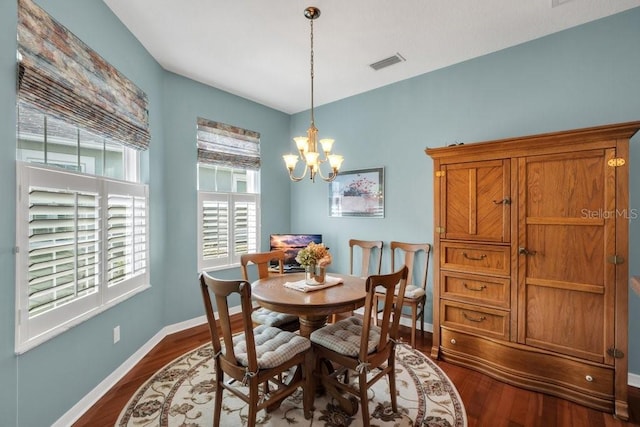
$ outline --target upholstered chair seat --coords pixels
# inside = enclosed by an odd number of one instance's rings
[[[269,369],[283,364],[294,355],[306,352],[311,346],[310,341],[294,333],[281,330],[277,328],[263,325],[254,328],[254,335],[256,355],[259,369]],[[248,366],[248,356],[247,345],[244,333],[233,337],[234,353],[239,364],[243,366]]]
[[[413,285],[407,285],[404,296],[406,303],[406,299],[420,299],[426,295],[426,290],[421,287]],[[401,286],[397,285],[394,291],[394,295],[397,296],[399,292],[400,287]],[[384,294],[384,291],[380,291],[379,294]]]
[[[276,312],[265,308],[259,308],[253,311],[251,316],[252,320],[256,324],[281,328],[293,323],[298,323],[298,317],[290,314]]]
[[[253,265],[258,279],[264,279],[273,274],[284,274],[283,264],[285,256],[284,252],[280,250],[276,250],[268,252],[243,254],[241,257],[241,270],[243,279],[250,282],[249,266]],[[277,327],[289,331],[295,331],[299,329],[299,321],[298,317],[289,314],[276,312],[263,307],[253,310],[251,318],[255,324]],[[271,271],[270,263],[277,261],[277,268],[275,273]]]
[[[356,357],[360,352],[363,323],[361,319],[354,316],[348,318],[326,326],[313,332],[310,337],[312,343],[319,345],[341,354],[351,357]],[[380,339],[380,328],[372,325],[369,335],[367,347],[367,354],[374,352]]]

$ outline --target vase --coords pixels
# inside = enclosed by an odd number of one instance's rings
[[[324,284],[326,271],[325,267],[321,267],[315,264],[305,267],[305,280],[306,284],[311,285],[317,285]]]

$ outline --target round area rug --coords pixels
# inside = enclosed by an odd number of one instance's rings
[[[211,345],[204,345],[172,361],[153,376],[135,393],[121,413],[116,424],[121,427],[166,426],[211,426],[213,421],[214,375],[213,351]],[[444,372],[426,356],[420,352],[403,344],[396,347],[396,373],[398,414],[391,411],[387,376],[379,380],[369,391],[369,408],[372,425],[380,426],[465,427],[467,422],[464,406],[456,389]],[[353,427],[362,426],[361,411],[352,416],[346,415],[335,402],[326,396],[317,397],[314,403],[315,408],[313,419],[305,420],[302,408],[302,390],[298,391],[282,402],[280,408],[270,413],[263,410],[258,413],[257,426],[302,426]],[[241,426],[247,424],[247,406],[242,400],[225,391],[222,405],[221,426]]]

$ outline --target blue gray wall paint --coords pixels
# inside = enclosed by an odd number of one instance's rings
[[[336,137],[336,150],[345,156],[345,170],[384,166],[386,175],[386,216],[383,220],[328,218],[328,189],[326,183],[289,183],[280,155],[293,149],[291,136],[303,133],[308,125],[308,112],[291,116],[162,70],[138,42],[100,0],[36,0],[46,10],[147,92],[150,100],[151,148],[144,156],[144,177],[151,187],[151,266],[152,288],[16,358],[13,352],[14,331],[15,143],[15,54],[16,2],[0,1],[0,198],[6,201],[0,219],[0,383],[0,417],[6,425],[36,426],[52,424],[163,327],[203,315],[196,285],[195,219],[195,120],[198,115],[256,130],[262,133],[262,248],[267,250],[269,232],[322,232],[335,257],[334,269],[348,269],[347,238],[419,241],[432,241],[432,163],[423,151],[425,147],[514,136],[640,119],[640,80],[636,76],[640,66],[640,8],[318,108],[315,117],[322,136]],[[630,371],[640,375],[640,334],[630,327]],[[640,253],[640,221],[631,221],[630,259],[637,261]],[[640,321],[640,296],[630,293],[630,325]],[[123,339],[116,345],[111,344],[113,326],[121,325]],[[631,152],[631,165],[640,164],[637,136]],[[631,167],[632,190],[640,184],[640,169]],[[222,277],[237,277],[237,268],[216,273]],[[639,199],[632,191],[631,208],[640,209]],[[630,262],[631,274],[640,275],[640,268]],[[38,401],[39,411],[32,411],[33,401]],[[387,253],[383,269],[389,269]]]
[[[424,153],[425,147],[436,147],[458,142],[467,143],[629,121],[640,120],[640,48],[640,7],[627,12],[368,92],[315,108],[315,121],[320,137],[335,137],[334,151],[345,156],[344,171],[385,166],[385,219],[328,218],[328,185],[306,182],[292,185],[292,231],[322,233],[335,258],[332,269],[348,271],[348,239],[419,241],[433,242],[433,171],[431,159]],[[640,201],[637,190],[640,179],[638,164],[640,135],[636,135],[631,145],[631,208],[640,214]],[[640,274],[640,218],[631,221],[629,264],[632,276]],[[640,334],[636,328],[630,327],[629,371],[640,375]],[[292,134],[302,134],[308,125],[308,112],[293,115],[291,126]],[[640,321],[640,297],[630,290],[630,326]],[[388,250],[385,250],[383,272],[390,271]],[[433,287],[433,277],[429,277],[429,288]],[[432,302],[429,292],[428,301],[430,311]]]
[[[7,201],[0,215],[0,381],[3,385],[0,389],[0,418],[10,425],[16,425],[17,379],[17,360],[13,352],[15,305],[14,274],[15,204],[8,200],[15,200],[15,145],[16,139],[15,116],[16,28],[17,4],[12,1],[0,2],[0,176],[0,199]]]
[[[144,155],[142,175],[154,193],[150,200],[151,232],[158,240],[152,243],[150,264],[152,288],[103,313],[20,356],[11,355],[13,344],[14,310],[3,310],[11,320],[5,324],[10,330],[2,336],[0,351],[15,360],[15,370],[1,372],[2,378],[7,377],[18,383],[14,390],[13,407],[7,408],[6,415],[18,425],[26,426],[49,425],[61,416],[155,334],[164,326],[163,311],[158,309],[163,303],[163,261],[165,257],[161,237],[164,232],[163,172],[164,154],[161,121],[160,117],[162,69],[101,1],[79,2],[37,1],[41,6],[144,90],[149,96],[152,149]],[[0,90],[9,96],[2,96],[1,110],[14,110],[9,114],[3,114],[1,130],[12,135],[1,140],[3,162],[15,156],[15,117],[15,105],[15,34],[1,42],[2,57],[14,60],[10,68],[2,70]],[[12,303],[14,293],[14,265],[3,266],[2,295],[2,303]],[[12,3],[13,13],[2,14],[2,28],[16,26],[15,2],[7,1],[2,4]],[[15,183],[15,163],[2,168],[3,178]],[[116,345],[112,344],[112,331],[117,324],[122,328],[122,340]],[[2,189],[2,200],[15,200],[15,192]],[[5,209],[15,222],[15,206],[11,203]],[[37,400],[42,409],[34,412],[32,402]],[[16,234],[3,224],[1,233]],[[14,241],[13,237],[2,240],[8,246]]]
[[[260,146],[263,166],[261,170],[261,210],[262,248],[268,249],[269,230],[282,230],[287,233],[289,226],[289,181],[284,168],[272,167],[281,161],[280,155],[289,137],[289,116],[285,114],[171,73],[165,73],[163,90],[165,98],[163,119],[165,130],[167,162],[165,180],[165,194],[167,205],[167,225],[165,241],[172,243],[166,247],[167,257],[171,262],[165,273],[166,298],[165,303],[165,323],[170,324],[204,315],[197,284],[196,231],[195,219],[197,214],[196,171],[197,155],[195,141],[196,117],[202,117],[260,132],[261,136]],[[234,278],[240,275],[239,268],[216,272],[217,277]]]
[[[202,316],[203,312],[197,285],[196,248],[196,148],[195,141],[196,117],[201,116],[259,131],[262,135],[262,158],[267,165],[276,163],[289,138],[289,115],[164,71],[102,1],[36,0],[37,3],[144,90],[149,98],[152,141],[150,150],[143,155],[142,177],[150,186],[151,266],[151,288],[20,356],[13,355],[15,281],[13,247],[15,239],[15,160],[16,5],[14,1],[1,2],[0,74],[0,131],[4,137],[0,143],[3,179],[0,185],[0,196],[10,202],[0,221],[0,263],[3,274],[1,285],[0,372],[2,387],[0,403],[0,419],[8,425],[35,426],[52,424],[165,326]],[[266,167],[261,175],[262,197],[270,202],[262,208],[263,241],[268,242],[268,230],[289,231],[289,181],[283,169]],[[117,324],[121,329],[121,342],[112,345],[112,331]],[[231,278],[240,274],[237,268],[217,273],[222,277]],[[39,411],[32,411],[32,401],[39,401]]]

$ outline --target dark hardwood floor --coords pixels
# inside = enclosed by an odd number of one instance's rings
[[[469,427],[599,427],[640,426],[640,389],[629,387],[630,422],[621,421],[610,414],[601,412],[561,399],[507,385],[480,373],[444,362],[438,361],[438,365],[445,371],[457,388],[466,408]],[[204,325],[168,336],[164,339],[135,367],[76,422],[73,426],[113,426],[119,414],[137,388],[155,372],[180,355],[208,341],[209,337],[207,326]],[[418,332],[415,346],[425,354],[430,354],[431,344],[431,334],[426,333],[422,337]],[[409,329],[404,329],[402,333],[404,339],[409,342]]]

